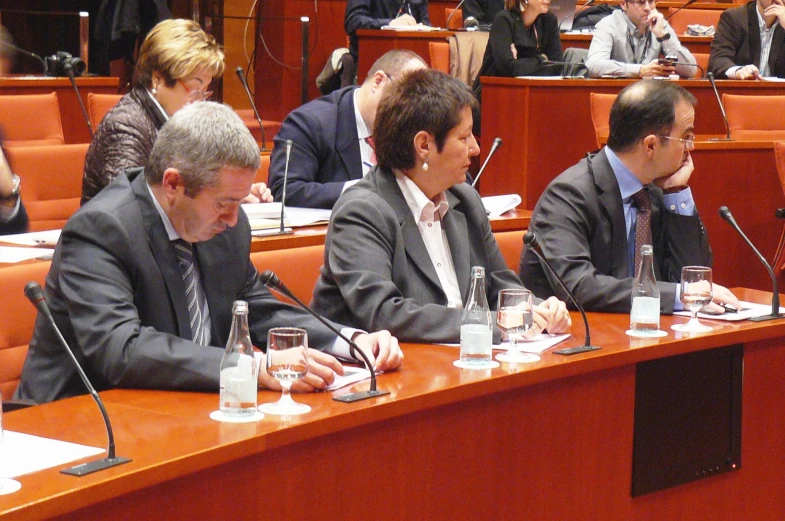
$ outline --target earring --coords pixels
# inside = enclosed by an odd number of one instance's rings
[[[429,169],[429,165],[426,157],[426,159],[423,163],[422,167],[423,171],[428,171]]]
[[[155,86],[153,86],[151,90],[151,93],[154,95],[156,95],[158,91],[157,92],[157,87]]]

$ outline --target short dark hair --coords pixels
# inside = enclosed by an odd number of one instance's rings
[[[438,151],[441,151],[448,132],[461,122],[461,111],[465,108],[476,109],[477,102],[468,86],[459,80],[434,69],[423,69],[409,72],[399,81],[394,82],[385,94],[378,107],[373,131],[377,161],[381,168],[409,169],[415,167],[414,136],[421,131],[426,131],[435,137]]]
[[[429,67],[425,60],[417,54],[411,51],[402,49],[397,49],[389,51],[376,60],[371,67],[365,80],[366,83],[371,80],[375,72],[381,70],[385,72],[388,76],[398,77],[401,71],[410,61],[415,60],[421,62],[425,67]]]
[[[642,139],[651,134],[657,135],[670,134],[675,120],[675,107],[678,102],[685,101],[694,106],[698,103],[693,95],[673,82],[650,79],[646,79],[625,87],[616,98],[610,110],[608,147],[615,152],[627,152]]]

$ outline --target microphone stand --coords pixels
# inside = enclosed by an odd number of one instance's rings
[[[254,231],[252,235],[257,236],[287,235],[293,233],[292,228],[285,227],[285,208],[286,192],[288,180],[288,175],[290,156],[293,144],[293,140],[289,139],[285,141],[285,154],[286,152],[284,179],[283,183],[280,220],[280,226],[278,230],[267,229]]]
[[[491,158],[495,153],[498,148],[502,145],[502,140],[500,137],[496,137],[493,142],[492,147],[486,159],[476,177],[473,181],[471,185],[474,189]]]
[[[70,62],[63,65],[63,69],[70,81],[75,92],[84,118],[92,139],[95,135],[94,129],[91,122],[85,107],[79,90],[76,82],[72,64]]]
[[[730,129],[725,110],[717,89],[713,72],[709,71],[707,75],[716,97],[726,129],[726,138],[710,138],[709,141],[734,141],[730,136]]]
[[[243,86],[252,108],[256,119],[260,126],[261,131],[262,143],[261,151],[263,152],[267,151],[265,131],[262,120],[260,116],[248,86],[247,81],[244,76],[244,72],[242,67],[238,66],[236,69],[236,73]]]
[[[370,387],[368,391],[353,393],[332,398],[336,401],[346,403],[350,403],[389,394],[389,391],[381,391],[377,390],[377,383],[375,371],[366,354],[357,346],[355,342],[344,335],[336,328],[326,320],[307,306],[292,292],[283,283],[274,272],[267,270],[260,275],[261,280],[267,287],[276,291],[295,302],[299,306],[349,345],[351,353],[355,356],[359,356],[362,359],[370,373]]]
[[[449,23],[452,18],[465,2],[467,0],[461,0],[454,10],[452,11],[450,15],[447,19],[445,24],[445,28],[449,30]]]

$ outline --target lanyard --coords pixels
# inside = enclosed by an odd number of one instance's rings
[[[651,42],[651,33],[647,31],[644,33],[645,37],[645,41],[640,57],[636,56],[634,41],[631,31],[627,33],[628,38],[628,42],[630,46],[633,56],[633,60],[635,64],[641,64],[650,46]]]

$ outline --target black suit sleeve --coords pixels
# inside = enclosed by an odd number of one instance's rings
[[[739,18],[740,13],[725,11],[721,15],[715,35],[712,41],[708,69],[719,79],[727,79],[726,71],[732,67],[752,64],[752,57],[748,55],[750,63],[737,63],[737,58],[744,47],[749,50],[749,35],[746,27]],[[748,51],[742,54],[750,55]]]

